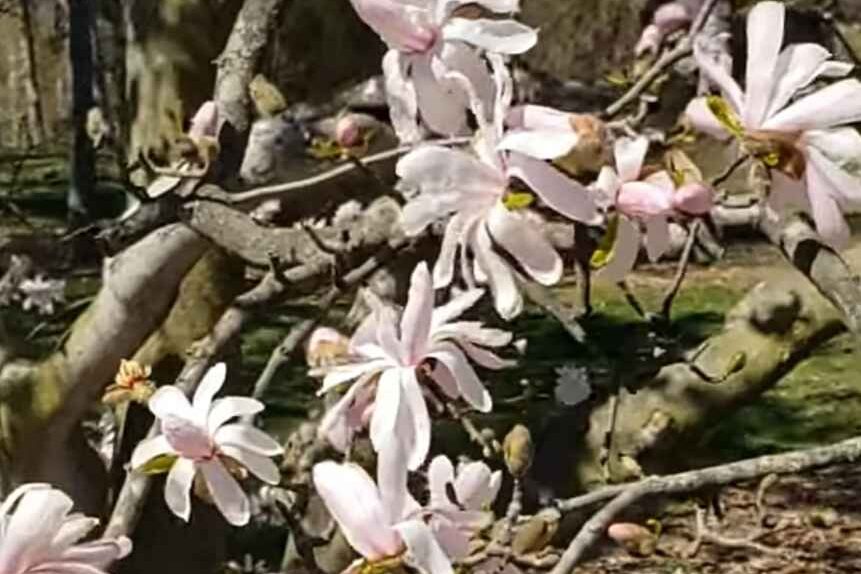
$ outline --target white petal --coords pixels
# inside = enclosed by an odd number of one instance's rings
[[[418,506],[407,489],[408,473],[408,459],[404,443],[404,437],[399,434],[394,434],[388,437],[386,444],[379,451],[377,462],[377,478],[380,499],[387,516],[386,525],[396,523],[411,512]]]
[[[504,359],[498,356],[494,353],[486,349],[479,347],[464,339],[456,339],[457,343],[469,357],[474,362],[485,368],[493,370],[498,370],[512,367],[516,365],[516,361]]]
[[[765,118],[771,117],[787,104],[797,91],[809,85],[823,71],[823,65],[831,56],[829,51],[820,45],[811,43],[789,45],[780,53],[775,72],[776,83]]]
[[[519,152],[534,158],[544,160],[555,159],[567,155],[577,144],[579,140],[578,134],[573,131],[563,131],[543,129],[515,129],[506,133],[498,145],[498,149]]]
[[[426,57],[414,56],[412,60],[412,77],[417,99],[420,116],[426,125],[434,132],[448,136],[453,136],[462,132],[466,125],[466,119],[465,108],[462,104],[463,96],[456,91],[449,82],[441,82],[432,65],[433,61],[430,56]]]
[[[84,537],[98,525],[99,521],[97,518],[82,516],[83,515],[68,517],[61,525],[51,544],[52,552],[60,552],[64,551]]]
[[[541,284],[552,285],[558,282],[562,275],[562,262],[561,258],[547,239],[543,236],[542,232],[534,227],[531,222],[517,213],[510,212],[503,205],[497,205],[490,211],[487,221],[487,227],[494,241],[516,259],[528,274]]]
[[[264,405],[258,400],[246,397],[235,397],[231,396],[218,399],[213,402],[207,421],[207,427],[210,433],[215,433],[219,427],[234,417],[241,417],[254,415],[264,410]]]
[[[261,480],[273,485],[277,485],[280,481],[281,477],[278,467],[270,458],[242,448],[228,445],[223,445],[220,450],[227,456],[231,457],[241,464]]]
[[[638,178],[644,162],[649,146],[648,138],[642,137],[633,138],[623,137],[616,141],[614,149],[614,154],[616,162],[616,171],[623,182],[633,181]]]
[[[321,388],[317,391],[317,395],[321,396],[333,388],[344,383],[358,378],[369,373],[380,370],[388,365],[389,361],[383,360],[371,360],[365,362],[336,366],[329,369],[325,377]],[[375,320],[374,327],[377,326]]]
[[[453,574],[453,569],[449,560],[445,553],[439,545],[431,530],[424,522],[416,520],[402,522],[392,526],[400,535],[407,547],[408,557],[408,562],[426,574]]]
[[[457,346],[451,343],[439,343],[430,355],[447,368],[456,382],[463,398],[472,406],[482,412],[489,412],[492,407],[492,400],[489,393],[480,380],[463,353]]]
[[[247,524],[250,518],[250,505],[247,497],[237,482],[229,473],[221,462],[216,459],[199,463],[199,466],[216,506],[230,524],[236,526],[243,526]]]
[[[731,135],[726,129],[723,124],[719,122],[708,106],[706,98],[694,98],[688,105],[685,111],[685,115],[691,123],[694,129],[707,134],[721,141],[728,139]]]
[[[189,459],[179,458],[173,465],[166,479],[164,496],[166,504],[175,515],[187,522],[189,520],[191,511],[190,492],[196,470],[195,463]]]
[[[468,79],[474,89],[477,96],[483,103],[485,110],[490,110],[494,99],[494,82],[483,59],[470,46],[457,42],[447,42],[443,44],[441,58],[446,65],[447,69],[461,73]]]
[[[647,254],[652,262],[656,262],[670,247],[670,241],[669,226],[666,218],[659,216],[645,219],[646,231],[646,246]]]
[[[813,129],[823,129],[840,126],[861,121],[861,82],[855,79],[848,79],[830,85],[799,100],[767,120],[761,128],[768,130],[787,131],[801,131]]]
[[[458,500],[465,509],[480,510],[493,501],[497,493],[493,489],[491,469],[484,463],[479,461],[474,461],[461,466],[458,470],[458,475],[454,485]],[[496,484],[496,489],[500,485]]]
[[[428,145],[420,147],[404,156],[397,164],[395,173],[407,183],[416,185],[431,192],[438,192],[442,190],[456,190],[466,194],[497,197],[504,192],[507,182],[503,175],[480,161],[472,155],[463,151]]]
[[[509,320],[520,314],[523,308],[523,300],[513,274],[507,263],[498,255],[494,252],[493,243],[484,225],[480,225],[476,228],[472,245],[477,264],[487,277],[493,297],[496,310],[503,319]]]
[[[467,310],[473,307],[484,294],[484,290],[480,289],[472,289],[463,292],[449,300],[447,303],[433,310],[432,319],[432,330],[436,330],[441,326],[459,317]]]
[[[594,199],[587,188],[574,180],[567,177],[551,166],[541,161],[536,160],[522,154],[512,153],[508,159],[508,175],[519,178],[529,186],[547,206],[570,219],[592,225],[599,223],[601,219],[596,207]]]
[[[38,488],[25,492],[18,502],[15,511],[4,525],[4,535],[0,549],[0,571],[16,573],[25,572],[30,565],[44,556],[61,526],[65,517],[73,507],[72,499],[57,489]]]
[[[408,469],[417,470],[423,463],[429,450],[431,436],[430,419],[426,404],[419,384],[416,378],[414,369],[401,369],[401,380],[404,402],[408,406],[410,414],[414,440],[413,448],[408,453]]]
[[[600,275],[613,282],[621,281],[633,267],[636,262],[640,247],[640,232],[638,227],[626,217],[619,215],[617,235],[611,258],[607,265],[600,270]]]
[[[744,120],[745,125],[752,128],[759,127],[764,120],[774,84],[777,80],[775,74],[780,48],[783,40],[785,11],[783,4],[779,2],[760,2],[751,9],[747,18],[747,63],[745,87],[746,94]]]
[[[438,257],[433,268],[433,282],[434,288],[441,288],[446,287],[451,283],[454,273],[454,262],[462,236],[465,227],[466,217],[459,213],[455,213],[446,225]]]
[[[385,88],[390,117],[394,129],[401,143],[413,143],[422,140],[422,133],[417,123],[418,107],[416,94],[412,82],[407,78],[405,69],[407,64],[400,52],[396,50],[390,50],[383,56],[382,65],[385,81]]]
[[[740,114],[744,108],[744,100],[745,96],[741,89],[736,82],[722,65],[714,60],[710,54],[703,50],[695,43],[694,50],[694,55],[698,66],[708,79],[718,87],[736,114]]]
[[[489,51],[502,54],[521,54],[532,48],[537,43],[537,31],[523,24],[513,20],[499,20],[452,18],[445,25],[441,31],[446,41],[459,40]]]
[[[160,435],[144,440],[137,445],[131,457],[131,467],[135,469],[140,467],[150,460],[157,457],[165,454],[174,453],[174,449],[169,444],[165,436],[160,434]]]
[[[426,351],[430,334],[432,316],[434,305],[434,293],[431,276],[426,263],[421,261],[415,268],[412,274],[406,307],[402,315],[400,328],[402,341],[403,352],[409,364],[414,364],[418,362]]]
[[[830,157],[824,149],[807,148],[808,164],[813,164],[820,175],[825,177],[830,184],[832,191],[831,195],[836,199],[844,203],[848,202],[861,206],[861,177],[856,174],[849,173]],[[844,151],[852,148],[856,142],[843,142],[847,147]],[[857,155],[849,161],[856,161],[861,155]],[[839,144],[835,143],[830,150],[835,150]],[[854,129],[849,129],[852,133],[857,134]],[[831,142],[836,142],[836,138],[831,138]]]
[[[229,445],[239,447],[266,456],[274,456],[282,454],[283,450],[280,444],[267,434],[262,431],[247,424],[239,423],[225,425],[220,427],[213,437],[214,441],[219,445]]]
[[[604,166],[599,173],[597,180],[591,186],[603,196],[598,203],[606,207],[614,204],[616,200],[616,196],[622,184],[622,182],[617,173],[612,167]]]
[[[148,406],[151,412],[159,419],[163,419],[169,416],[173,416],[183,418],[189,420],[195,420],[195,413],[186,395],[175,386],[171,385],[166,385],[159,388],[151,397],[148,402]]]
[[[375,402],[375,406],[370,425],[370,437],[375,450],[379,452],[389,436],[393,433],[397,420],[398,412],[401,407],[401,399],[400,368],[391,368],[382,372],[379,379]]]
[[[193,397],[192,406],[198,416],[205,416],[207,415],[213,399],[215,395],[222,387],[226,377],[226,367],[225,363],[221,362],[210,368],[204,376]]]
[[[427,474],[428,480],[428,487],[430,495],[430,505],[435,506],[442,506],[450,502],[447,490],[447,484],[454,485],[455,477],[454,468],[450,460],[444,455],[437,455],[431,462],[428,468]]]

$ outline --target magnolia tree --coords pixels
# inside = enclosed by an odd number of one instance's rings
[[[653,64],[618,102],[599,114],[576,114],[516,99],[511,59],[540,42],[540,32],[516,20],[519,0],[351,0],[357,14],[388,46],[381,65],[391,127],[401,146],[367,156],[368,122],[348,113],[337,118],[330,139],[314,148],[318,154],[347,158],[333,170],[305,179],[227,193],[231,165],[243,165],[244,181],[273,170],[286,130],[296,130],[295,118],[277,110],[255,126],[243,161],[236,162],[224,131],[243,132],[249,125],[244,93],[278,2],[247,0],[221,58],[215,97],[196,114],[186,141],[194,151],[158,173],[147,191],[151,198],[182,197],[187,209],[183,222],[158,227],[105,264],[102,289],[59,353],[37,363],[15,361],[0,321],[0,387],[7,402],[29,386],[52,393],[48,406],[5,415],[17,432],[6,482],[20,483],[0,509],[0,563],[2,572],[98,573],[131,552],[145,564],[152,547],[131,548],[144,506],[162,505],[191,530],[215,508],[228,524],[244,528],[270,499],[278,502],[291,530],[288,552],[307,571],[389,572],[406,569],[429,573],[539,569],[568,573],[602,534],[637,545],[652,533],[614,517],[645,494],[679,492],[856,457],[860,446],[852,441],[808,458],[802,453],[678,481],[672,476],[642,480],[646,474],[673,467],[668,452],[728,410],[768,388],[816,342],[843,329],[861,329],[861,290],[839,252],[850,243],[845,214],[861,202],[861,137],[851,124],[861,121],[861,85],[845,65],[816,43],[783,45],[785,6],[762,1],[746,13],[747,68],[742,89],[729,72],[729,58],[706,33],[718,2],[672,2],[661,6],[635,49]],[[753,167],[756,200],[744,213],[804,274],[746,297],[720,332],[691,353],[654,349],[650,383],[620,404],[618,390],[591,388],[588,372],[571,366],[561,370],[556,399],[588,421],[568,442],[579,462],[559,454],[565,483],[593,487],[619,480],[632,482],[562,501],[530,471],[535,454],[529,430],[517,424],[500,440],[472,417],[493,412],[494,373],[514,367],[525,343],[513,327],[527,297],[563,324],[575,344],[597,349],[583,316],[568,311],[547,288],[560,282],[572,252],[587,314],[591,273],[619,284],[640,309],[624,278],[636,272],[641,250],[655,263],[672,250],[671,228],[681,226],[687,236],[675,283],[660,314],[642,313],[652,334],[663,332],[698,233],[731,216],[716,191],[726,176],[709,181],[686,155],[643,129],[641,111],[619,118],[676,59],[691,54],[709,90],[687,104],[684,123],[704,137],[735,140],[737,157]],[[174,294],[211,242],[266,272],[257,286],[217,308],[175,383],[156,386],[141,348],[175,313]],[[248,322],[251,310],[291,297],[307,280],[333,273],[339,277],[320,299],[321,316],[300,322],[273,354],[251,396],[218,396],[228,374],[217,358]],[[88,483],[71,445],[78,425],[101,393],[121,432],[138,403],[156,417],[150,435],[124,454],[119,435],[107,456],[110,467],[128,471],[111,498],[107,528],[98,540],[75,545],[96,521],[70,512],[73,500],[54,487],[63,487],[85,508],[105,509],[106,493]],[[306,201],[326,210],[304,191],[351,171],[364,172],[369,186],[382,183],[370,168],[393,158],[399,202],[377,197],[369,207],[345,206],[320,224],[261,228],[247,214],[267,200]],[[279,368],[304,340],[308,365],[328,408],[304,426],[283,445],[254,426],[264,392]],[[406,299],[365,289],[367,312],[350,334],[318,325],[336,299],[383,267],[408,261]],[[432,456],[440,420],[457,421],[486,460]],[[602,503],[618,493],[621,497],[593,515],[561,555],[551,544],[562,515]],[[23,280],[7,288],[7,303],[50,308],[59,297],[55,286]],[[627,363],[610,366],[616,379],[629,378]],[[154,497],[146,496],[154,475],[165,475]],[[418,262],[402,254],[427,244]]]

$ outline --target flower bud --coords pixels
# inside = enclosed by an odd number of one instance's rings
[[[516,478],[521,478],[524,476],[531,465],[533,454],[533,446],[530,432],[524,425],[518,424],[512,428],[506,436],[503,442],[503,450],[505,463],[510,473]]]
[[[678,188],[673,196],[673,208],[677,211],[691,215],[701,215],[709,212],[713,204],[713,192],[710,187],[702,183],[689,183]]]

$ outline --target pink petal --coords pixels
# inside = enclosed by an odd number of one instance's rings
[[[643,30],[634,49],[634,54],[638,57],[647,52],[652,53],[657,53],[661,43],[663,41],[664,35],[658,26],[654,25],[648,25]]]
[[[456,382],[461,395],[472,406],[482,412],[489,412],[492,407],[492,400],[487,390],[481,382],[461,350],[455,344],[444,342],[437,345],[430,356],[436,359],[447,368]]]
[[[175,515],[187,522],[190,517],[191,509],[190,494],[196,469],[195,463],[191,460],[184,458],[179,458],[173,465],[167,477],[165,484],[164,498],[167,505]]]
[[[329,511],[340,526],[344,535],[351,546],[367,559],[373,560],[396,555],[402,547],[400,539],[396,532],[389,527],[389,516],[384,508],[376,486],[368,474],[359,466],[351,463],[339,464],[332,461],[325,461],[314,466],[312,473],[315,487]]]
[[[452,18],[443,26],[442,33],[446,41],[461,41],[497,54],[521,54],[532,48],[537,43],[537,31],[523,24],[513,20],[499,20]]]
[[[0,571],[13,573],[24,572],[31,566],[43,560],[55,536],[73,505],[72,499],[58,489],[40,488],[31,490],[23,494],[10,518],[4,523],[2,545],[0,545]]]
[[[682,186],[676,190],[672,198],[673,208],[678,211],[686,214],[695,215],[702,215],[708,213],[711,209],[713,205],[713,190],[707,185],[700,183],[691,183]]]
[[[407,548],[408,556],[408,562],[423,572],[430,574],[453,574],[453,569],[448,558],[434,536],[430,528],[424,522],[417,520],[412,520],[396,524],[392,527],[399,533]]]
[[[708,107],[706,98],[694,98],[688,105],[685,111],[685,115],[691,123],[694,129],[722,141],[726,140],[732,136],[721,123],[717,119]]]
[[[632,218],[645,218],[660,215],[669,214],[673,208],[673,192],[649,183],[638,181],[622,184],[617,200],[617,208],[624,214]]]
[[[426,263],[421,261],[415,268],[412,274],[407,302],[402,316],[400,328],[401,332],[403,352],[408,364],[416,364],[426,351],[431,327],[431,321],[434,305],[434,293],[431,276]]]
[[[487,227],[494,241],[504,249],[517,260],[527,273],[537,281],[545,285],[552,285],[558,282],[562,274],[562,261],[558,254],[540,230],[536,229],[531,222],[515,212],[511,212],[501,205],[497,205],[490,211],[487,221]]]
[[[228,522],[234,526],[243,526],[247,524],[250,518],[250,505],[247,497],[239,485],[218,459],[200,462],[199,466],[216,506]]]
[[[476,461],[464,465],[459,468],[457,478],[454,484],[458,499],[465,509],[481,510],[493,501],[497,493],[492,487],[492,474],[490,468],[483,462]],[[497,479],[496,490],[500,485]]]
[[[653,18],[653,22],[666,34],[668,34],[687,25],[692,19],[692,15],[686,6],[679,2],[671,2],[660,6],[655,11]]]
[[[826,129],[861,121],[861,82],[855,79],[848,79],[830,85],[807,96],[802,98],[767,120],[762,126],[763,129],[789,132],[816,129]]]
[[[612,167],[604,166],[599,173],[597,180],[590,186],[599,193],[598,202],[602,207],[608,207],[615,204],[617,194],[622,184],[616,172]]]
[[[694,50],[695,59],[700,70],[712,83],[716,85],[732,108],[737,114],[741,114],[744,107],[745,96],[741,89],[722,64],[714,60],[710,54],[702,50],[695,41]]]
[[[785,9],[781,2],[760,2],[751,9],[747,17],[747,65],[745,86],[746,94],[743,122],[748,128],[757,128],[766,118],[765,116],[776,80],[775,75],[781,44],[783,40]]]
[[[407,52],[422,52],[428,49],[435,41],[435,35],[432,29],[418,23],[418,9],[393,0],[350,0],[359,17],[379,35],[390,47]]]
[[[611,281],[616,282],[621,281],[634,266],[639,252],[641,235],[639,229],[631,220],[624,216],[619,216],[616,242],[613,248],[612,256],[607,265],[600,270],[600,275]]]
[[[214,446],[207,430],[193,421],[174,416],[168,416],[161,420],[161,429],[164,436],[171,447],[179,456],[190,459],[206,458],[212,455]]]
[[[614,154],[616,162],[616,171],[623,182],[633,181],[638,178],[649,147],[649,142],[647,138],[643,137],[632,138],[626,137],[621,137],[615,142]]]
[[[451,372],[445,366],[440,363],[437,363],[430,375],[430,376],[448,398],[455,399],[460,396],[460,391],[458,387],[457,382]]]
[[[382,65],[385,82],[385,89],[391,122],[398,138],[403,143],[414,143],[420,141],[423,136],[422,132],[417,123],[418,105],[414,86],[407,76],[408,56],[402,55],[398,50],[390,50],[383,56]]]
[[[652,262],[656,262],[670,247],[669,225],[665,217],[661,216],[656,216],[645,219],[646,233],[646,246],[647,254]]]
[[[372,385],[369,384],[370,378],[366,378],[353,384],[334,406],[325,413],[318,428],[318,436],[324,436],[334,448],[342,452],[346,452],[352,442],[354,434],[362,428],[361,415],[355,416],[356,412],[361,413],[374,401]]]
[[[459,528],[458,525],[440,516],[435,516],[430,523],[433,536],[450,560],[459,561],[468,556],[470,547],[468,534]]]
[[[512,153],[508,159],[508,174],[522,180],[530,187],[547,206],[572,220],[578,221],[591,225],[597,224],[600,219],[593,197],[587,188],[574,180],[567,177],[550,165],[522,154]]]
[[[218,132],[219,115],[217,106],[214,101],[209,100],[203,103],[198,109],[191,120],[188,135],[194,138],[200,138],[206,136],[215,137]]]

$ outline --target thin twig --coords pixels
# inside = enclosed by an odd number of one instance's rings
[[[622,292],[626,301],[637,314],[643,319],[647,319],[648,315],[645,309],[639,301],[627,282],[623,279],[617,283],[617,286]]]
[[[566,308],[556,296],[554,292],[548,288],[538,283],[525,280],[520,282],[524,293],[537,305],[554,317],[577,342],[583,344],[586,342],[587,335],[585,330],[577,319],[576,313]]]
[[[736,170],[748,160],[749,160],[751,156],[746,154],[742,154],[722,172],[716,176],[710,181],[710,185],[712,188],[716,188],[722,184],[731,177]]]
[[[688,234],[673,282],[664,297],[661,308],[661,315],[664,321],[669,322],[673,303],[678,293],[685,278],[701,223],[698,218],[689,226]]]
[[[672,50],[663,53],[661,57],[652,65],[628,91],[604,110],[603,115],[607,117],[612,117],[635,100],[668,68],[679,60],[691,54],[693,50],[694,39],[704,25],[707,18],[716,4],[717,0],[708,0],[703,6],[697,16],[689,32]]]
[[[482,454],[485,458],[489,458],[496,454],[498,454],[502,451],[502,447],[496,439],[489,439],[483,435],[470,418],[453,404],[446,400],[445,405],[450,416],[461,424],[471,441],[482,447]]]

